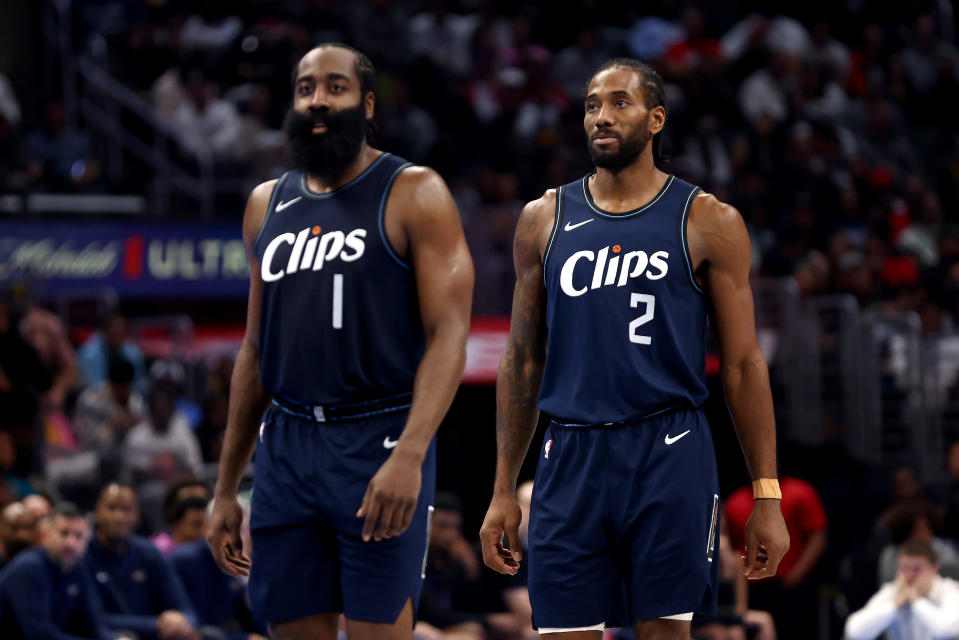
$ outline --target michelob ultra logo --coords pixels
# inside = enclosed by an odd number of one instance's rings
[[[271,240],[265,249],[261,264],[261,277],[264,282],[273,282],[298,271],[317,271],[322,269],[324,264],[339,259],[345,262],[352,262],[361,258],[365,251],[364,239],[368,232],[364,229],[356,229],[346,233],[337,230],[323,233],[320,226],[307,227],[296,234],[290,232],[282,233]],[[274,264],[276,253],[283,244],[292,246],[289,258],[285,266]]]
[[[578,297],[590,290],[605,286],[623,287],[631,279],[644,276],[650,280],[659,280],[667,275],[669,253],[665,251],[657,251],[650,255],[643,251],[631,251],[620,256],[621,246],[617,244],[612,247],[607,246],[596,252],[588,250],[579,251],[571,255],[562,266],[560,276],[560,285],[563,292],[570,297]],[[591,280],[582,276],[588,274],[590,262],[592,266]],[[614,254],[612,258],[608,257],[611,249]]]

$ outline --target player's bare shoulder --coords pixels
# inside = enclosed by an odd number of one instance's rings
[[[399,217],[399,221],[406,227],[424,224],[450,213],[450,206],[453,202],[450,192],[443,178],[432,168],[420,165],[412,165],[403,169],[396,177],[389,196],[387,215],[394,213]]]
[[[526,204],[520,215],[514,238],[514,252],[519,259],[520,253],[529,254],[534,253],[542,262],[555,220],[557,196],[557,189],[548,189],[541,197]]]
[[[250,193],[244,214],[243,225],[243,236],[245,241],[251,246],[265,220],[273,193],[279,180],[273,179],[256,186]]]
[[[690,255],[695,269],[704,260],[713,261],[729,251],[742,251],[745,241],[745,249],[748,254],[748,234],[741,214],[735,207],[723,202],[711,193],[700,191],[693,200],[690,208],[687,229],[687,233]]]

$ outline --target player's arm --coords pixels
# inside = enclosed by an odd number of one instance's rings
[[[522,556],[518,532],[521,516],[520,508],[515,496],[517,477],[528,450],[538,419],[537,396],[541,385],[545,361],[547,334],[545,317],[546,293],[543,277],[543,257],[547,237],[555,216],[555,192],[551,191],[539,199],[528,204],[521,214],[514,237],[514,264],[517,277],[512,306],[510,331],[505,350],[500,362],[497,383],[497,463],[493,498],[480,533],[485,565],[501,573],[515,574]],[[503,548],[502,542],[504,534],[508,537],[509,550]]]
[[[422,464],[438,427],[450,405],[460,382],[465,365],[473,283],[473,266],[456,206],[446,185],[437,173],[425,167],[412,167],[402,172],[394,184],[385,215],[386,219],[398,222],[403,234],[399,243],[412,263],[416,284],[420,314],[425,336],[425,350],[415,377],[411,407],[405,427],[391,455],[370,482],[356,517],[365,517],[362,538],[379,540],[402,534],[412,520],[420,491]]]
[[[262,280],[260,274],[260,266],[255,256],[253,245],[264,220],[276,180],[257,186],[249,197],[243,220],[243,238],[250,267],[250,284],[245,334],[232,372],[227,425],[221,455],[215,493],[215,499],[207,539],[216,560],[221,569],[234,576],[247,575],[250,567],[250,561],[243,553],[240,531],[242,520],[242,510],[236,499],[236,491],[253,454],[258,424],[270,398],[262,386],[259,373],[259,333]]]
[[[719,201],[712,195],[704,194],[696,197],[691,209],[688,229],[691,251],[694,245],[703,259],[701,271],[711,306],[711,318],[719,341],[721,373],[726,399],[752,479],[777,478],[775,421],[767,366],[758,344],[755,329],[753,299],[749,281],[750,243],[744,222],[736,209]],[[746,575],[751,579],[759,579],[775,575],[779,562],[789,548],[789,539],[780,509],[780,500],[758,499],[746,524]]]

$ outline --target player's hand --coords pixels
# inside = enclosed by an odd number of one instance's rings
[[[250,558],[244,554],[241,536],[241,527],[243,519],[243,511],[235,496],[216,496],[211,514],[207,537],[207,542],[212,552],[217,565],[225,572],[235,577],[248,576],[251,565]]]
[[[513,575],[517,573],[522,556],[521,545],[518,531],[522,516],[521,508],[514,495],[508,492],[495,492],[480,532],[480,536],[484,562],[486,566],[502,574]],[[507,537],[509,548],[503,546],[504,535]]]
[[[754,501],[754,507],[745,525],[746,553],[745,576],[750,580],[759,580],[776,575],[779,563],[789,548],[789,535],[780,508],[780,501],[771,499],[759,499]]]
[[[370,481],[356,517],[365,519],[361,538],[367,542],[371,540],[379,541],[400,535],[407,529],[415,513],[421,486],[421,463],[414,457],[397,448],[393,452]]]

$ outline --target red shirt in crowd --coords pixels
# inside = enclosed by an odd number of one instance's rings
[[[778,578],[787,575],[801,556],[811,534],[827,529],[827,519],[821,500],[812,485],[800,479],[785,476],[779,480],[782,494],[781,508],[790,538],[790,549],[780,563],[777,573]],[[753,508],[752,486],[744,486],[733,493],[726,501],[725,508],[732,544],[741,554],[745,555],[745,540],[744,531],[746,522]]]

